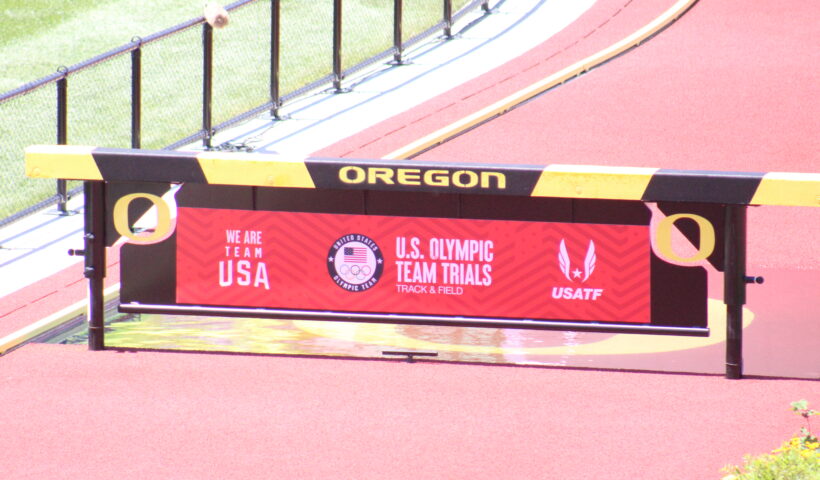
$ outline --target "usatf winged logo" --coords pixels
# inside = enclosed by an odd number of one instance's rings
[[[566,247],[564,238],[562,239],[559,246],[559,253],[558,258],[561,271],[568,280],[574,282],[578,280],[582,283],[586,282],[595,269],[596,263],[596,256],[594,242],[590,240],[586,255],[584,262],[584,268],[583,273],[579,268],[572,269],[571,262]]]

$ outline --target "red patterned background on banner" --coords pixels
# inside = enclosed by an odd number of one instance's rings
[[[374,312],[457,316],[642,323],[650,323],[650,247],[648,226],[325,214],[190,208],[179,208],[177,223],[177,302],[183,304],[354,312]]]

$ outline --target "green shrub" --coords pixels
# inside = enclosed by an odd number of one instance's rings
[[[819,413],[809,408],[806,399],[791,403],[792,411],[806,419],[806,425],[801,428],[800,434],[783,443],[780,447],[767,454],[744,457],[744,464],[740,466],[731,465],[724,468],[727,475],[721,480],[820,480],[820,443],[811,430],[810,417]]]

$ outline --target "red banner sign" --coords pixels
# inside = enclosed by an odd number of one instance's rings
[[[179,208],[177,222],[177,302],[183,304],[354,312],[370,312],[479,317],[635,323],[650,323],[650,247],[648,226],[326,214],[187,208]]]

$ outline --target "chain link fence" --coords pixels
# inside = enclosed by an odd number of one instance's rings
[[[393,44],[393,29],[394,13],[392,9],[379,8],[377,2],[344,2],[342,10],[342,67],[343,71],[348,71],[353,67],[379,55],[389,50]],[[370,42],[357,42],[354,32],[369,31]],[[429,25],[435,24],[438,20],[434,20]]]
[[[0,226],[55,203],[64,213],[67,197],[78,191],[78,183],[27,178],[24,171],[23,150],[31,144],[67,144],[125,148],[174,149],[201,140],[207,148],[214,133],[267,110],[276,116],[281,104],[325,84],[340,88],[343,78],[368,65],[392,57],[400,63],[403,50],[421,40],[440,33],[448,37],[450,25],[461,15],[480,7],[489,12],[489,0],[311,0],[241,0],[226,6],[231,18],[228,27],[215,30],[201,17],[143,38],[134,37],[131,43],[1,95],[0,99]]]
[[[191,27],[141,45],[141,109],[140,113],[141,127],[139,148],[161,149],[200,130],[202,126],[201,116],[203,99],[204,75],[202,37],[202,28]]]
[[[279,90],[283,98],[291,99],[310,89],[315,88],[316,83],[329,81],[333,66],[332,62],[333,42],[333,0],[315,0],[298,4],[294,2],[283,2],[281,13],[281,28],[280,67]],[[314,20],[306,24],[297,20],[304,15]],[[311,62],[304,62],[309,58]]]
[[[67,77],[67,143],[81,145],[102,145],[112,147],[128,148],[130,144],[130,105],[131,101],[129,56],[120,55],[92,65],[76,72]]]
[[[270,101],[271,27],[271,2],[254,2],[231,12],[229,27],[214,32],[213,67],[213,122],[217,125],[225,123]],[[229,28],[240,24],[242,28]],[[304,4],[314,2],[298,2]]]
[[[6,219],[16,213],[22,216],[57,201],[55,180],[27,178],[24,172],[23,151],[26,146],[33,144],[48,144],[57,142],[55,130],[56,106],[56,84],[52,84],[34,89],[0,102],[0,199],[0,219]]]

